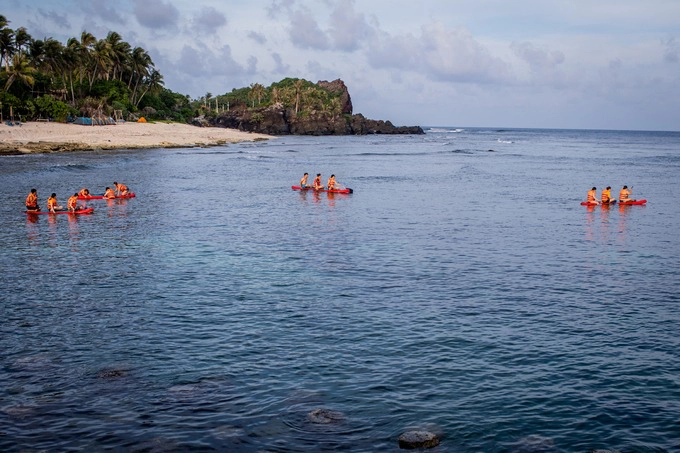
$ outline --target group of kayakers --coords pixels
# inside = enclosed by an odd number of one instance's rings
[[[311,186],[308,183],[308,173],[304,173],[304,174],[300,181],[300,185],[301,189],[312,188],[315,190],[323,190],[324,188],[328,190],[336,190],[340,189],[340,184],[336,180],[333,173],[327,181],[325,188],[322,182],[322,178],[321,173],[317,173]]]
[[[74,212],[85,208],[85,206],[78,204],[79,199],[86,199],[91,196],[89,189],[83,188],[68,198],[65,208],[58,203],[56,193],[52,193],[47,200],[47,210],[53,213],[59,211],[65,211]],[[114,198],[121,195],[126,195],[130,192],[126,185],[114,181],[115,190],[109,187],[106,188],[103,198]],[[27,211],[32,211],[36,212],[41,211],[38,201],[37,189],[32,188],[25,201]]]
[[[598,200],[596,187],[592,187],[592,189],[588,191],[587,196],[587,202],[594,204],[606,204],[615,203],[616,199],[611,197],[611,187],[607,185],[606,189],[602,190],[600,199]],[[633,202],[637,200],[630,198],[632,193],[632,187],[630,190],[627,185],[624,185],[622,189],[619,192],[619,196],[618,198],[619,202]]]

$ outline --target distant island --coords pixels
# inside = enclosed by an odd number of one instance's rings
[[[395,126],[389,121],[368,119],[361,114],[354,114],[351,98],[347,87],[342,80],[320,81],[315,84],[304,79],[287,78],[268,87],[256,83],[247,88],[235,89],[230,93],[216,97],[214,109],[207,101],[204,107],[205,114],[193,121],[196,125],[232,128],[244,131],[273,135],[356,135],[379,134],[425,134],[421,126]]]

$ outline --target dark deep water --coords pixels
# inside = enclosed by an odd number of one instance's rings
[[[442,435],[441,452],[582,452],[602,448],[631,452],[663,452],[680,450],[680,259],[679,208],[680,132],[646,132],[431,128],[425,136],[291,137],[215,148],[76,153],[0,158],[0,320],[0,451],[332,451],[398,451],[397,436],[407,429],[426,429]],[[36,186],[42,207],[51,191],[64,203],[69,194],[85,186],[97,193],[116,179],[130,185],[137,199],[93,202],[94,215],[27,218],[22,212],[24,197]],[[634,197],[650,200],[646,206],[580,207],[589,187],[611,185],[616,194],[623,184],[632,185]],[[355,190],[353,195],[300,193],[289,189],[305,173],[331,175]],[[318,407],[343,413],[343,419],[333,424],[311,424],[306,414]]]

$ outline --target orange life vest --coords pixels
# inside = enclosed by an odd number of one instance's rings
[[[77,196],[71,196],[67,201],[67,208],[70,209],[75,209],[78,201]]]
[[[26,206],[29,207],[33,208],[37,208],[37,205],[38,199],[36,194],[31,193],[27,196],[26,201]]]
[[[627,189],[622,189],[619,194],[619,200],[627,200],[629,197],[629,190]]]
[[[602,202],[606,202],[605,203],[609,202],[610,198],[611,198],[611,194],[610,190],[605,190],[607,189],[603,190],[601,197]]]
[[[52,197],[49,197],[47,201],[47,206],[48,210],[50,210],[57,206],[57,199]]]
[[[587,200],[588,202],[592,202],[596,201],[596,191],[594,190],[589,190],[587,196]]]
[[[113,189],[109,189],[105,192],[104,197],[105,198],[115,198],[115,193]]]

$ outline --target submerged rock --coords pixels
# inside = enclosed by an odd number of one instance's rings
[[[105,369],[107,370],[102,370],[97,373],[97,378],[108,379],[115,379],[125,377],[129,374],[128,370],[120,369]]]
[[[336,423],[344,419],[344,415],[340,412],[339,412],[321,408],[312,411],[307,415],[307,419],[312,423],[319,424],[325,424]]]
[[[400,448],[405,449],[433,448],[440,444],[439,436],[429,431],[408,431],[401,434],[398,439]]]

